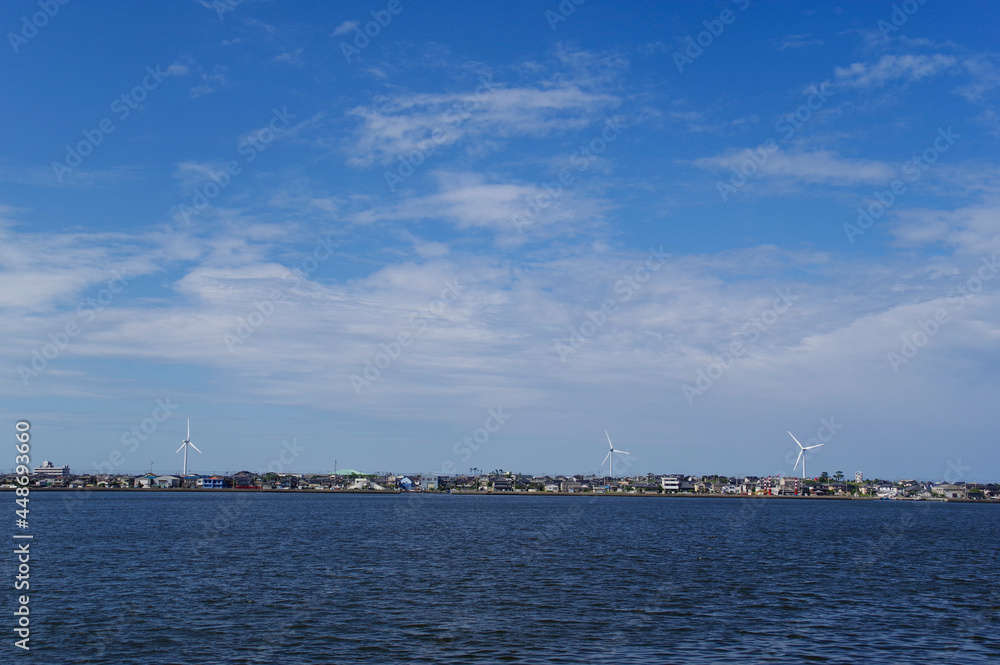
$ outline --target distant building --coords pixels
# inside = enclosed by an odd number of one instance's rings
[[[51,461],[45,460],[42,464],[34,469],[34,475],[39,478],[48,478],[67,477],[71,475],[70,468],[68,465],[61,467],[55,467]]]
[[[135,479],[134,484],[135,487],[148,488],[154,486],[157,477],[153,473],[149,473]]]
[[[900,488],[893,484],[887,484],[883,483],[876,487],[876,495],[882,498],[894,499],[898,497]]]
[[[859,483],[863,482],[863,475],[862,471],[856,471],[855,476],[855,483]]]
[[[969,497],[965,486],[945,483],[944,484],[934,485],[932,488],[932,494],[942,496],[945,498],[966,499]]]
[[[248,471],[241,471],[234,474],[232,479],[234,487],[247,489],[256,488],[255,480],[256,475]]]
[[[665,475],[660,478],[661,489],[666,492],[676,492],[681,490],[680,483],[685,481],[683,476],[674,474],[675,475]]]

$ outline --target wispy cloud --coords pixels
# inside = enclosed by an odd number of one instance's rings
[[[342,36],[350,33],[359,26],[359,22],[355,20],[346,20],[335,29],[332,34],[334,36]]]
[[[934,76],[955,68],[960,62],[958,58],[950,55],[936,54],[932,55],[884,55],[872,63],[857,62],[845,67],[835,67],[834,72],[834,82],[842,86],[858,88],[881,87],[896,81],[911,82]]]
[[[824,40],[816,38],[808,34],[797,34],[795,35],[789,35],[771,40],[771,43],[775,45],[779,50],[798,49],[814,46],[819,46],[824,44]]]
[[[749,161],[753,165],[755,176],[778,177],[812,183],[850,184],[855,183],[882,183],[892,178],[895,173],[894,167],[882,162],[871,160],[844,158],[834,151],[788,152],[778,149],[758,163],[747,157],[746,151],[734,152],[719,156],[700,158],[693,161],[695,165],[705,169],[738,171]]]
[[[508,84],[490,73],[478,75],[464,92],[395,94],[377,97],[373,103],[351,109],[348,114],[359,119],[360,123],[347,150],[350,164],[361,167],[390,163],[396,158],[412,154],[424,148],[429,141],[442,148],[462,143],[473,153],[483,152],[498,141],[524,136],[543,137],[579,130],[598,123],[623,101],[617,95],[604,91],[591,91],[574,78],[553,78],[528,85]]]
[[[292,51],[284,52],[274,57],[272,61],[276,63],[280,63],[292,65],[298,65],[302,63],[302,55],[305,50],[301,47]]]

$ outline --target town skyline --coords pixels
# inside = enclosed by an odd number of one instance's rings
[[[463,445],[501,408],[508,417],[473,453],[479,467],[588,468],[605,432],[649,469],[785,468],[787,430],[804,442],[830,421],[838,427],[815,464],[912,477],[941,476],[955,463],[1000,478],[996,413],[983,406],[1000,401],[996,332],[1000,327],[1000,115],[1000,79],[995,32],[1000,6],[920,3],[794,3],[722,0],[716,5],[659,1],[614,9],[592,3],[416,4],[339,3],[191,2],[149,5],[110,0],[100,7],[62,3],[54,16],[10,4],[4,11],[9,96],[30,101],[1,108],[0,219],[1,419],[32,421],[41,455],[83,468],[119,451],[133,468],[165,463],[192,421],[190,463],[221,469],[232,458],[265,465],[294,439],[306,468],[326,468],[348,452],[358,468],[464,463]]]

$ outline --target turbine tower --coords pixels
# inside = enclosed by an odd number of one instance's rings
[[[802,480],[806,479],[805,451],[821,447],[823,443],[805,447],[789,432],[788,432],[798,446],[800,450],[798,457],[794,466],[793,467],[793,472],[798,465],[800,459],[802,463]]]
[[[188,446],[200,453],[202,452],[190,441],[190,421],[188,418],[187,423],[187,436],[184,440],[181,447],[175,452],[175,454],[182,449],[184,450],[183,469],[182,478],[187,476],[187,468]]]
[[[609,444],[609,451],[606,457],[603,461],[608,461],[609,465],[609,477],[613,479],[613,454],[616,453],[630,455],[631,453],[614,449],[607,431],[606,432],[606,436],[608,440]]]

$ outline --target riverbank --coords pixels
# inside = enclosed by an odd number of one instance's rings
[[[31,492],[106,493],[196,493],[211,494],[247,492],[265,494],[329,494],[418,495],[509,496],[532,497],[595,497],[618,498],[706,499],[813,500],[840,501],[881,501],[885,500],[914,502],[967,503],[1000,505],[1000,500],[947,498],[940,497],[912,499],[907,498],[889,499],[867,496],[819,495],[785,495],[694,493],[663,493],[545,492],[454,490],[450,492],[440,492],[337,489],[328,490],[316,489],[272,489],[238,488],[207,489],[203,488],[118,488],[96,487],[73,488],[63,487],[30,487]],[[15,491],[13,487],[3,487],[0,491]]]

